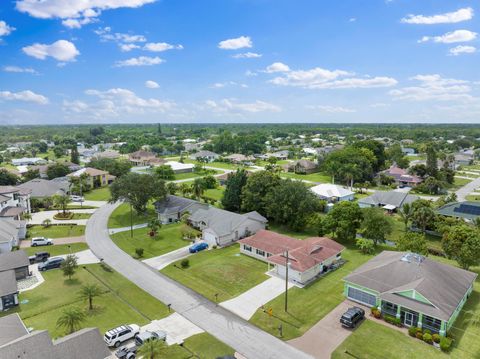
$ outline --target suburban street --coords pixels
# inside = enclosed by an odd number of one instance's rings
[[[86,239],[92,251],[115,270],[165,304],[170,304],[175,311],[199,327],[233,348],[248,359],[261,358],[277,359],[279,358],[292,359],[312,358],[310,356],[254,326],[227,310],[206,299],[202,296],[163,275],[141,262],[134,259],[115,245],[109,237],[107,225],[108,219],[112,211],[120,204],[106,204],[93,214],[88,221],[86,231]]]
[[[468,183],[464,186],[460,188],[455,192],[457,196],[457,201],[466,201],[466,196],[470,194],[471,192],[475,192],[476,189],[480,187],[480,177],[477,178]]]

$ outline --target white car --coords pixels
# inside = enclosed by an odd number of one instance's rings
[[[76,202],[84,202],[84,197],[76,195],[71,195],[70,197],[71,201]]]
[[[33,237],[31,241],[31,246],[33,247],[40,246],[53,245],[53,240],[49,238],[43,237]]]
[[[107,331],[104,336],[104,340],[109,347],[114,347],[118,348],[121,343],[133,338],[140,333],[140,327],[134,323],[129,325],[123,325],[113,329]]]

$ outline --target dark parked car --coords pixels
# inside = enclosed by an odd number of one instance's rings
[[[340,323],[344,326],[350,328],[355,328],[358,323],[363,320],[365,316],[365,312],[362,308],[356,307],[351,307],[344,313],[340,319]]]
[[[190,247],[189,248],[189,252],[192,253],[196,253],[203,250],[208,248],[208,244],[204,242],[200,242],[195,244]]]
[[[121,348],[115,352],[115,356],[119,359],[135,359],[136,355],[137,347],[135,344],[130,344],[132,345],[126,346]]]
[[[46,262],[40,263],[39,263],[38,267],[39,271],[45,271],[51,269],[60,268],[61,265],[64,261],[64,259],[60,257],[53,257],[55,258],[50,258],[45,261]]]
[[[50,253],[46,252],[38,252],[34,255],[29,257],[30,264],[41,262],[45,262],[50,256]]]

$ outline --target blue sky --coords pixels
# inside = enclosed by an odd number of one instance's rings
[[[480,121],[479,1],[413,0],[122,0],[86,0],[80,1],[44,0],[1,1],[0,10],[0,124],[151,122],[429,122],[455,123]]]

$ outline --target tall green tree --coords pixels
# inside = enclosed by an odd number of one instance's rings
[[[52,179],[65,176],[70,172],[69,168],[65,165],[61,163],[57,163],[48,166],[47,169],[46,173],[49,179]]]
[[[166,180],[174,180],[175,178],[175,174],[171,166],[167,165],[162,165],[155,168],[155,175],[159,177],[158,178]]]
[[[406,251],[424,255],[428,255],[428,248],[426,238],[421,234],[413,232],[407,232],[398,238],[396,242],[396,246],[397,250],[402,251]]]
[[[408,230],[408,225],[411,220],[413,216],[413,208],[411,204],[409,203],[405,203],[398,211],[398,213],[400,216],[404,224],[405,228],[405,232],[409,231]]]
[[[27,172],[23,173],[23,180],[26,182],[36,178],[38,178],[40,177],[40,173],[38,169],[29,169]]]
[[[53,199],[54,206],[62,210],[63,216],[64,214],[65,216],[68,205],[70,202],[70,197],[67,195],[55,195],[54,194]]]
[[[229,174],[226,183],[226,187],[221,202],[224,209],[237,212],[240,211],[242,204],[242,191],[247,182],[247,173],[242,169],[238,169],[237,171]]]
[[[7,170],[2,168],[1,170],[0,168],[0,185],[5,186],[11,185],[15,185],[18,183],[19,179],[16,175],[11,173]]]
[[[442,239],[442,247],[448,258],[456,260],[459,265],[464,269],[468,270],[471,266],[476,266],[480,264],[480,233],[478,229],[474,227],[464,224],[449,227],[444,233]]]
[[[361,148],[347,147],[341,150],[335,151],[328,155],[323,164],[323,169],[329,174],[334,177],[335,181],[343,183],[349,186],[353,186],[353,182],[361,182],[370,181],[373,177],[373,166],[377,161],[372,151],[366,148]]]
[[[435,213],[432,207],[432,203],[428,200],[420,199],[412,203],[412,218],[413,224],[417,227],[421,229],[423,234],[426,235],[426,231],[427,227],[432,226],[434,223],[435,217]]]
[[[66,329],[67,334],[71,334],[80,328],[82,323],[86,320],[86,316],[84,312],[80,308],[76,307],[68,307],[63,309],[60,316],[57,321],[56,326]]]
[[[334,237],[346,241],[354,241],[356,237],[357,231],[360,227],[362,222],[363,216],[362,212],[357,203],[347,201],[343,201],[338,203],[330,210],[325,218],[325,224],[329,231],[332,232]]]
[[[90,161],[89,166],[98,169],[106,171],[115,176],[120,177],[130,172],[131,167],[132,169],[132,164],[130,161],[123,159],[101,158],[95,158]]]
[[[426,150],[426,156],[427,154],[426,163],[426,171],[429,176],[436,177],[438,173],[437,153],[435,149],[432,145],[429,145]]]
[[[372,240],[375,246],[381,243],[385,243],[386,237],[392,233],[393,229],[393,221],[390,217],[386,216],[383,210],[379,208],[367,208],[363,210],[363,220],[361,226],[362,233],[364,237]]]
[[[205,186],[205,185],[202,179],[200,178],[196,178],[193,182],[191,186],[191,191],[195,197],[195,198],[200,199],[204,192]]]
[[[242,210],[246,212],[252,211],[256,211],[265,216],[266,214],[266,196],[271,190],[280,184],[281,180],[278,174],[271,171],[257,171],[259,172],[254,172],[248,177],[245,185],[242,190]]]
[[[358,141],[353,144],[353,147],[358,148],[367,148],[372,152],[375,157],[375,161],[373,164],[373,170],[376,172],[384,168],[386,159],[385,148],[384,144],[378,141],[374,140],[361,140],[363,141]]]
[[[61,266],[61,270],[63,271],[63,275],[69,279],[70,280],[75,273],[77,268],[78,268],[78,261],[77,263],[78,258],[73,254],[69,254],[62,263]]]
[[[76,145],[71,148],[70,156],[70,160],[72,163],[79,164],[80,162],[79,153]]]

